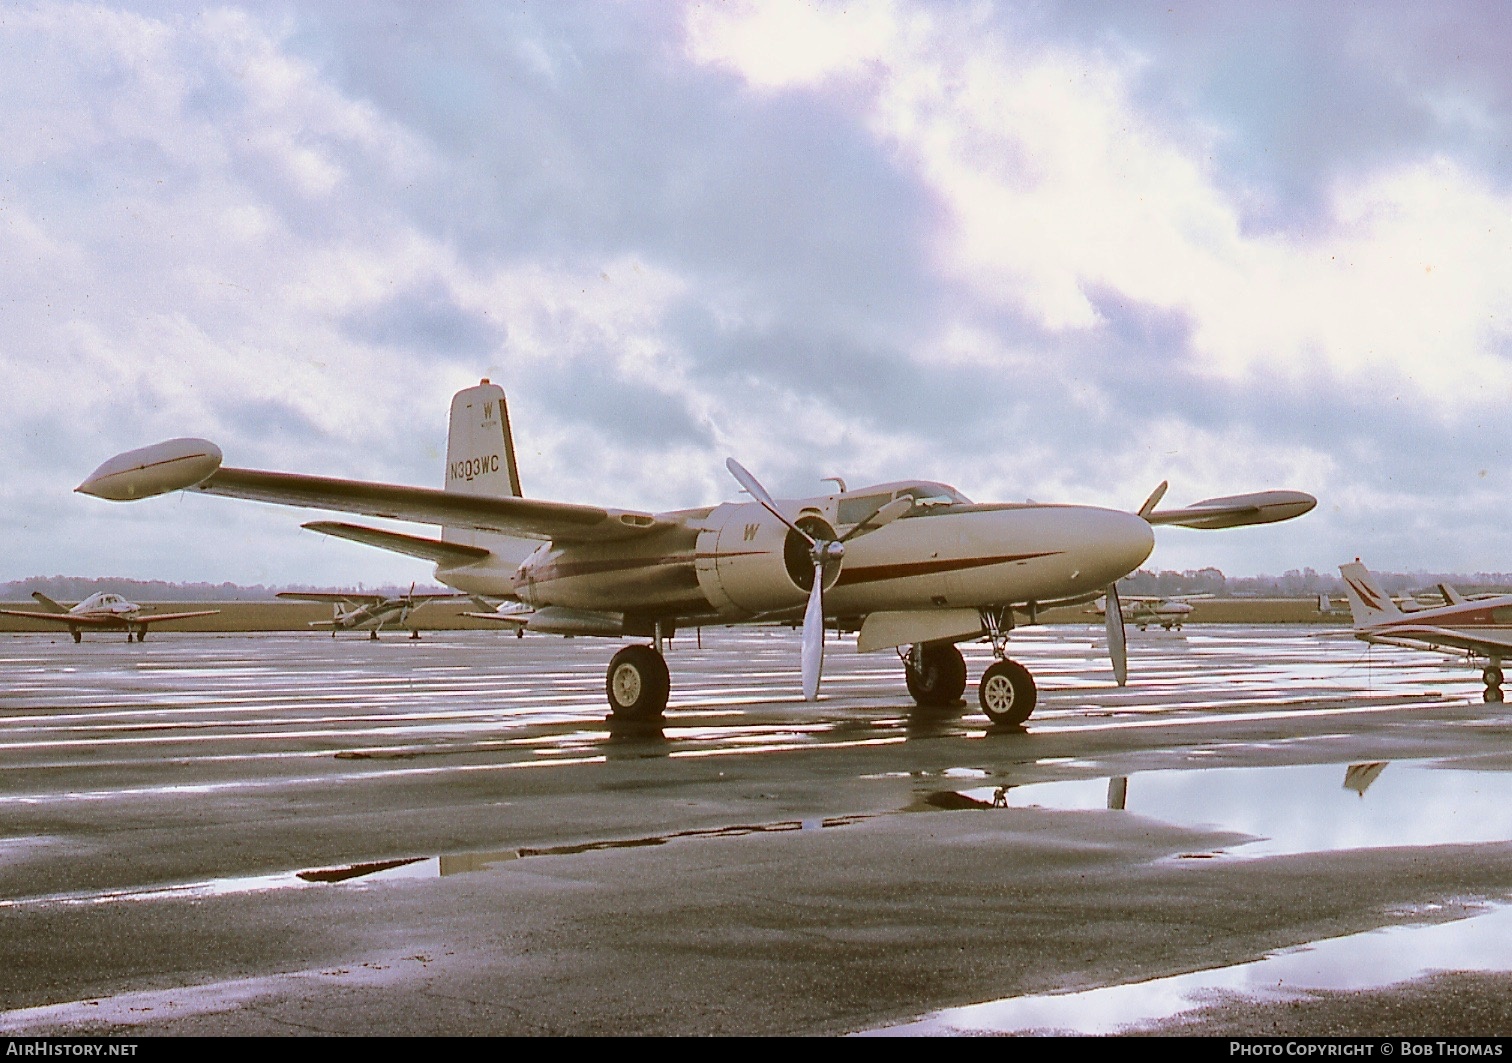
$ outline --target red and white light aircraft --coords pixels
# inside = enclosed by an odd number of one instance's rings
[[[219,610],[151,614],[143,613],[141,607],[118,594],[104,592],[93,594],[72,607],[67,607],[38,592],[33,592],[33,597],[46,607],[46,611],[0,609],[1,614],[64,624],[68,627],[75,643],[81,642],[84,629],[127,631],[127,641],[145,642],[148,627],[156,623],[218,614]]]
[[[1339,566],[1352,612],[1355,637],[1370,643],[1452,653],[1486,661],[1482,671],[1485,702],[1502,702],[1502,660],[1512,657],[1512,595],[1466,597],[1447,585],[1440,586],[1447,602],[1445,606],[1404,611],[1378,584],[1364,565],[1357,561]]]
[[[657,513],[527,499],[522,496],[503,390],[487,381],[457,393],[452,402],[446,480],[442,490],[224,467],[220,448],[202,439],[176,439],[119,455],[104,463],[76,490],[119,502],[180,489],[441,526],[439,539],[334,521],[314,521],[304,527],[435,562],[437,581],[469,594],[518,601],[509,621],[533,632],[650,638],[616,652],[607,670],[606,695],[617,719],[655,720],[667,704],[670,682],[662,644],[679,627],[750,622],[801,622],[803,695],[817,697],[827,623],[858,630],[859,651],[898,649],[911,695],[922,705],[954,705],[966,687],[966,666],[956,643],[986,637],[997,659],[979,681],[979,702],[994,723],[1019,724],[1031,714],[1038,694],[1028,670],[1005,656],[1006,639],[1020,613],[1033,622],[1040,608],[1108,596],[1109,643],[1118,680],[1125,676],[1122,620],[1113,583],[1136,569],[1153,550],[1153,524],[1224,528],[1286,520],[1313,509],[1315,498],[1297,491],[1273,491],[1207,500],[1183,509],[1158,511],[1164,483],[1136,513],[1079,505],[976,504],[942,482],[900,481],[801,499],[776,500],[733,458],[726,467],[754,501]]]

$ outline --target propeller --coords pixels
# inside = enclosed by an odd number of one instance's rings
[[[840,564],[843,560],[846,542],[877,530],[906,513],[912,507],[913,499],[906,497],[894,499],[878,508],[844,535],[836,539],[817,538],[782,513],[771,496],[753,475],[733,458],[728,458],[727,468],[740,485],[761,505],[808,544],[814,573],[803,622],[801,670],[804,700],[816,700],[822,670],[824,646],[823,591],[827,566]]]
[[[1126,686],[1127,674],[1127,662],[1125,633],[1121,606],[1118,596],[1116,584],[1111,584],[1106,588],[1105,605],[1105,622],[1109,651],[1116,681],[1119,686]]]

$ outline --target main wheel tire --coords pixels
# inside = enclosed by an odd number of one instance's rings
[[[985,671],[979,684],[979,703],[992,724],[1006,726],[1020,725],[1030,717],[1036,705],[1037,691],[1032,675],[1020,664],[1007,658],[996,662]]]
[[[1496,665],[1488,665],[1483,670],[1482,676],[1485,684],[1489,687],[1502,685],[1503,680],[1503,673],[1500,667]]]
[[[962,654],[953,643],[927,643],[913,646],[905,666],[905,679],[909,692],[919,706],[933,708],[947,707],[959,701],[966,687],[967,669]]]
[[[76,629],[71,629],[72,640],[77,644],[82,642],[82,632]]]
[[[1500,703],[1504,701],[1504,695],[1501,686],[1487,686],[1483,695],[1483,701],[1486,703]]]
[[[606,693],[612,713],[618,720],[645,721],[660,717],[666,707],[670,690],[670,676],[664,657],[650,646],[637,644],[621,648],[610,661],[606,676]]]

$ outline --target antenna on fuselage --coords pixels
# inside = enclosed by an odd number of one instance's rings
[[[838,476],[821,477],[822,482],[833,482],[837,484],[840,493],[845,493],[848,489],[845,480]]]

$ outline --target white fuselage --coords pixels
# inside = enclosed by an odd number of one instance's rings
[[[963,500],[921,507],[881,529],[846,543],[843,561],[825,573],[824,613],[831,616],[863,615],[878,611],[978,608],[1070,598],[1100,590],[1136,569],[1153,549],[1152,527],[1136,514],[1086,506],[1025,504],[975,505]],[[630,541],[542,545],[511,574],[507,588],[496,585],[500,571],[486,572],[475,567],[437,571],[438,580],[473,593],[512,594],[534,608],[554,607],[662,619],[731,622],[792,613],[804,608],[813,571],[801,539],[756,503],[729,503],[684,514],[680,526]],[[815,518],[840,535],[862,519],[872,500],[892,497],[885,487],[869,489],[859,509],[843,494],[783,503],[784,511],[799,521]]]

